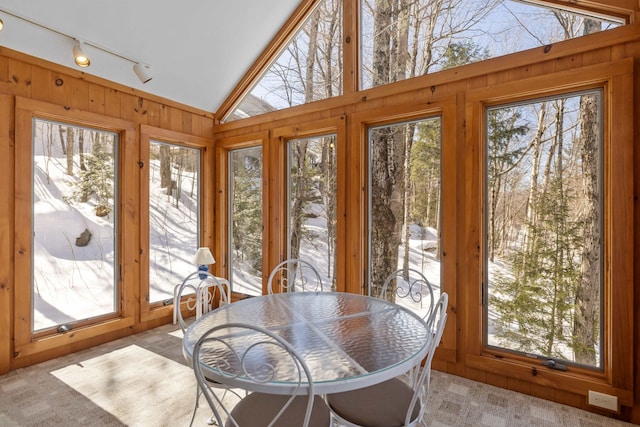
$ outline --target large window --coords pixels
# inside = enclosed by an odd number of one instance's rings
[[[321,276],[325,290],[335,290],[336,249],[336,135],[328,135],[288,141],[288,161],[289,165],[288,188],[288,257],[303,259],[309,262],[317,268]]]
[[[322,0],[316,7],[298,31],[284,47],[278,56],[226,120],[230,121],[337,96],[342,94],[342,0]]]
[[[229,161],[229,223],[229,278],[233,292],[243,293],[249,295],[262,295],[263,213],[262,170],[262,147],[248,147],[229,151],[228,157]]]
[[[159,141],[150,141],[149,153],[149,304],[173,298],[174,286],[197,268],[191,261],[199,245],[200,215],[200,150]]]
[[[441,279],[441,251],[440,247],[441,229],[441,117],[369,128],[368,134],[369,160],[369,294],[377,297],[387,277],[397,269],[408,268],[421,272],[432,285],[435,298],[439,297]],[[395,298],[395,292],[387,292],[387,298]],[[419,292],[425,296],[424,289]]]
[[[76,322],[116,312],[118,296],[116,269],[118,265],[118,254],[116,239],[118,196],[117,192],[116,169],[118,153],[118,134],[34,118],[32,137],[33,168],[32,195],[33,204],[32,237],[33,256],[32,287],[32,332],[55,328],[62,331],[71,329]]]
[[[496,106],[486,109],[486,160],[487,168],[486,191],[486,265],[486,341],[488,345],[545,359],[555,359],[602,369],[603,309],[602,286],[603,281],[602,186],[602,92],[595,90],[517,104]]]
[[[535,3],[511,0],[421,0],[398,2],[385,2],[370,0],[361,0],[361,23],[360,88],[366,89],[482,60],[549,44],[616,27],[624,23],[621,19],[590,16],[570,11],[545,7]]]

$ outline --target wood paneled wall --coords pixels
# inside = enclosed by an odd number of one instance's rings
[[[69,344],[50,348],[29,356],[14,357],[14,320],[19,313],[14,312],[15,289],[24,283],[15,283],[15,226],[15,159],[16,155],[15,122],[16,98],[32,101],[45,102],[75,112],[85,112],[87,117],[98,115],[109,120],[127,123],[129,128],[134,130],[135,138],[128,140],[127,152],[138,158],[140,154],[140,135],[142,125],[207,140],[213,146],[214,114],[180,104],[68,68],[57,65],[4,48],[0,46],[0,373],[62,355],[148,329],[170,321],[170,312],[160,318],[145,322],[140,320],[140,291],[133,292],[134,300],[125,300],[125,310],[133,315],[133,324],[122,329],[85,339],[70,340]],[[140,193],[138,188],[129,188],[128,192],[137,204]],[[140,285],[137,277],[124,285],[130,288]],[[139,213],[130,213],[132,218],[139,218]],[[132,233],[140,232],[138,223]],[[137,258],[129,261],[135,264],[140,264]]]
[[[338,289],[357,292],[363,287],[365,264],[364,244],[358,236],[366,230],[363,221],[366,197],[364,176],[366,165],[362,160],[364,126],[369,123],[431,109],[441,112],[445,118],[443,144],[449,152],[443,151],[443,184],[448,186],[447,194],[455,193],[455,207],[445,217],[445,233],[442,280],[444,289],[450,293],[449,319],[444,339],[433,366],[439,370],[640,424],[640,252],[640,221],[636,195],[640,181],[640,151],[636,148],[640,139],[640,25],[634,24],[617,29],[392,84],[238,121],[220,124],[216,131],[216,140],[227,146],[233,141],[256,140],[255,135],[262,135],[262,144],[278,144],[273,132],[277,129],[341,118],[346,122],[346,140],[337,143],[346,145],[347,177],[345,185],[338,187],[347,201],[345,233],[337,238],[350,268],[338,279]],[[520,360],[517,365],[496,362],[483,366],[490,358],[482,356],[479,308],[481,257],[480,203],[478,191],[480,147],[470,135],[470,106],[476,93],[491,97],[501,93],[518,93],[522,97],[535,92],[526,85],[534,81],[538,87],[548,82],[551,91],[571,90],[573,81],[581,81],[584,87],[600,71],[614,75],[627,73],[622,82],[614,77],[616,92],[612,103],[624,103],[623,114],[611,117],[618,139],[609,143],[625,145],[624,167],[631,171],[635,190],[627,189],[628,199],[609,208],[623,210],[619,220],[627,224],[633,235],[621,239],[624,247],[611,249],[625,258],[611,286],[623,291],[615,296],[625,307],[606,307],[619,324],[628,326],[632,336],[621,337],[616,331],[609,330],[610,337],[621,346],[609,362],[614,365],[613,378],[594,380],[587,377],[578,380],[570,374],[545,373],[534,378],[531,374],[533,364]],[[618,395],[623,404],[620,413],[612,414],[587,405],[586,394],[588,388]],[[269,253],[278,236],[270,236],[265,249]],[[516,373],[528,368],[527,376]],[[215,227],[225,227],[223,218]],[[274,169],[270,163],[265,169]]]

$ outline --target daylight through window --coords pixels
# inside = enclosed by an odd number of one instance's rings
[[[371,0],[361,0],[361,27],[360,88],[366,89],[430,73],[557,42],[616,27],[624,24],[622,20],[599,18],[516,0],[420,0],[401,2],[383,2]]]
[[[149,283],[149,304],[173,298],[174,286],[198,268],[191,262],[199,244],[200,223],[199,219],[200,193],[200,150],[157,141],[151,141],[149,151]]]
[[[116,275],[117,249],[115,233],[117,221],[117,194],[116,175],[118,135],[114,133],[37,119],[33,120],[33,271],[32,276],[33,332],[116,312],[118,292]]]
[[[423,274],[433,288],[435,299],[439,298],[441,279],[441,172],[441,117],[371,128],[368,135],[369,157],[369,295],[377,297],[387,277],[398,269],[413,269]],[[428,295],[426,289],[415,289],[411,292],[417,292],[417,298]],[[395,300],[397,289],[393,288],[386,294],[388,299]],[[411,304],[409,308],[422,312],[427,307]],[[396,301],[401,304],[409,303],[409,298]]]
[[[289,258],[303,259],[314,265],[320,274],[325,290],[335,290],[336,246],[336,135],[323,136],[288,141],[289,176],[288,181],[288,229],[289,243],[288,252]]]
[[[602,91],[591,91],[535,101],[523,104],[492,107],[486,110],[486,171],[486,261],[487,280],[485,317],[486,321],[486,342],[490,346],[523,353],[535,357],[557,359],[598,368],[602,367],[602,206]]]
[[[249,295],[262,295],[262,260],[263,224],[262,161],[262,147],[251,147],[229,151],[229,236],[229,261],[230,281],[233,292],[243,293]]]

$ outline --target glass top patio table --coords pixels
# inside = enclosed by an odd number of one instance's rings
[[[316,394],[325,394],[353,390],[382,382],[404,373],[426,356],[428,344],[432,336],[426,323],[416,314],[391,302],[357,294],[330,292],[290,292],[248,298],[240,301],[225,305],[200,317],[187,329],[183,338],[183,355],[191,365],[193,348],[198,339],[212,327],[228,323],[241,323],[252,324],[270,330],[287,341],[301,354],[310,370]],[[290,390],[286,383],[269,385],[269,389],[255,388],[255,384],[238,377],[230,379],[212,371],[206,375],[218,381],[253,391],[287,394]],[[211,354],[212,361],[221,357]],[[201,350],[206,358],[206,346]]]

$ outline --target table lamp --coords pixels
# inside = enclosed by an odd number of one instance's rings
[[[209,248],[207,247],[200,247],[197,251],[194,258],[193,262],[198,266],[198,270],[204,272],[209,272],[209,264],[215,264],[216,262]],[[199,277],[202,281],[207,277],[206,274],[200,274]]]

